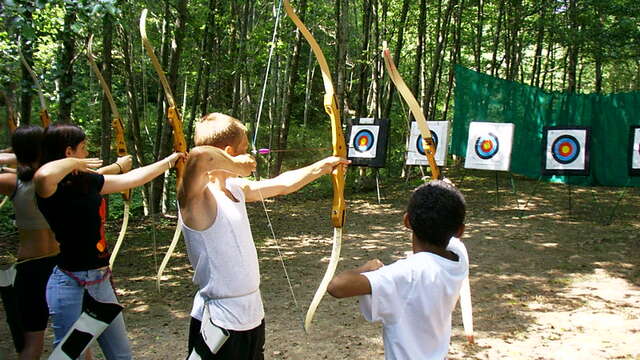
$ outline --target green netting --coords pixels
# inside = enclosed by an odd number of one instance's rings
[[[511,172],[536,179],[541,178],[550,181],[582,185],[621,186],[640,186],[640,177],[629,177],[629,157],[630,125],[640,125],[640,92],[635,92],[603,95],[599,94],[572,94],[557,92],[546,92],[538,88],[500,79],[457,66],[456,71],[455,112],[452,129],[451,153],[464,157],[466,153],[468,131],[470,122],[477,121],[515,124],[514,141],[511,160]],[[541,175],[543,151],[542,147],[543,131],[544,126],[589,126],[591,130],[590,163],[590,176],[560,176],[546,177]]]

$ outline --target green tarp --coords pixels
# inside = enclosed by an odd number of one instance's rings
[[[491,122],[515,124],[514,140],[511,159],[511,172],[536,179],[541,177],[543,151],[542,146],[544,126],[586,126],[591,128],[590,165],[590,176],[564,176],[542,177],[544,180],[582,185],[619,186],[640,186],[640,177],[629,177],[629,148],[631,125],[640,125],[640,92],[609,94],[573,94],[557,92],[546,92],[538,88],[500,79],[457,66],[455,73],[456,86],[455,95],[455,112],[452,129],[451,153],[462,157],[466,155],[467,140],[470,121]]]

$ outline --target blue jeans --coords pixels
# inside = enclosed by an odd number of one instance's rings
[[[54,348],[63,338],[79,317],[82,311],[83,287],[75,280],[63,272],[56,265],[47,284],[46,296],[54,332]],[[122,313],[121,312],[110,325],[98,338],[99,345],[106,358],[110,360],[120,359],[125,360],[132,359],[132,354]],[[108,275],[104,280],[95,284],[86,286],[86,288],[92,297],[101,302],[118,303]],[[72,272],[78,279],[89,282],[104,278],[107,271],[105,267],[102,269]]]

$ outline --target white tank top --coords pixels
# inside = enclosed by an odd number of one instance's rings
[[[247,214],[244,194],[240,186],[244,180],[237,178],[229,178],[226,182],[226,187],[238,201],[231,200],[222,192],[214,188],[213,183],[208,186],[217,203],[217,216],[210,228],[200,231],[192,229],[182,223],[181,215],[179,220],[183,230],[189,260],[194,270],[193,282],[200,288],[195,298],[191,316],[201,321],[205,302],[209,307],[210,313],[215,324],[224,328],[239,331],[249,330],[259,326],[265,315],[259,290],[260,279],[257,253],[251,232],[251,228]]]

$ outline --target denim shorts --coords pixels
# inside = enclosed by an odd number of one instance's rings
[[[116,296],[110,281],[110,276],[108,268],[104,268],[85,271],[71,272],[76,279],[68,275],[56,266],[53,271],[48,281],[46,295],[54,333],[54,348],[59,343],[80,316],[82,309],[83,292],[85,287],[92,297],[101,302],[118,303]],[[114,359],[123,360],[133,358],[122,313],[121,312],[110,325],[98,338],[99,345],[106,358],[110,360]],[[79,285],[77,279],[93,284],[84,287]],[[103,279],[105,281],[97,281]]]

